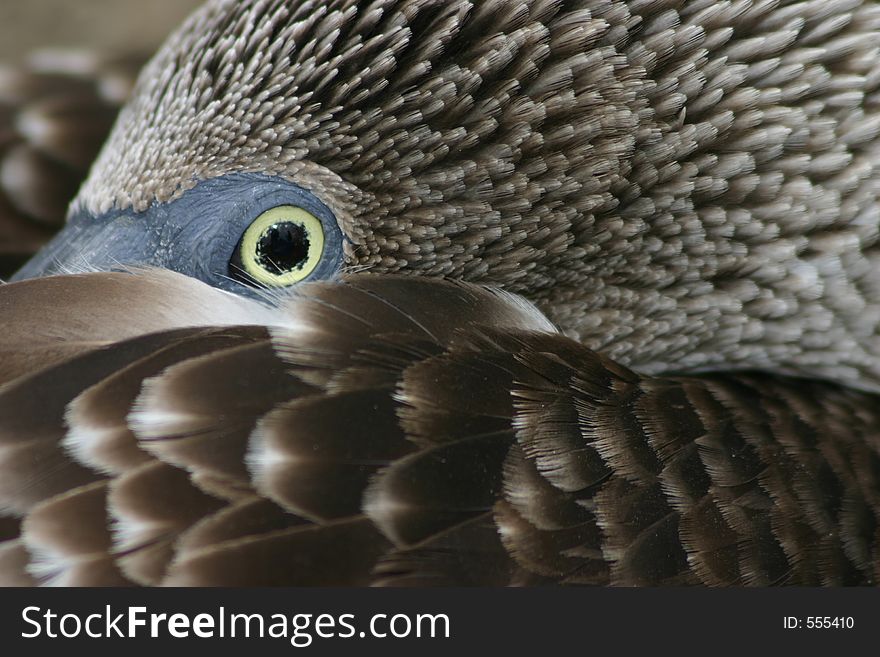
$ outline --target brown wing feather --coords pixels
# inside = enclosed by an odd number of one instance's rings
[[[200,357],[192,358],[167,369],[160,376],[145,382],[141,394],[132,406],[128,421],[139,441],[139,446],[157,458],[186,469],[196,475],[215,476],[242,486],[249,486],[246,458],[249,437],[259,419],[278,404],[317,390],[287,374],[284,363],[276,356],[267,338],[255,343],[215,351]]]
[[[122,339],[72,357],[0,386],[0,430],[6,442],[0,502],[23,517],[22,538],[2,544],[0,567],[9,582],[38,576],[45,582],[179,584],[260,584],[499,585],[503,584],[732,585],[873,583],[880,567],[880,414],[877,396],[826,383],[747,373],[673,377],[643,377],[543,327],[541,316],[521,301],[473,286],[425,279],[361,275],[303,287],[303,295],[261,315],[271,339],[260,328],[174,329],[141,337],[129,336],[119,284],[147,291],[144,313],[161,300],[169,317],[180,317],[174,303],[191,303],[199,289],[175,302],[180,276],[144,272],[138,274],[88,275],[30,282],[35,295],[17,294],[16,284],[0,288],[23,323],[9,339],[18,341],[41,316],[27,307],[54,289],[82,296],[107,288],[105,311]],[[105,419],[134,433],[147,458],[132,470],[102,473],[72,457],[63,444],[65,408],[69,422],[86,415],[83,432],[93,431]],[[22,475],[12,472],[36,451],[11,460],[15,448],[44,451],[47,466],[25,471],[42,482],[38,492],[22,497]],[[241,305],[226,313],[208,312],[199,318],[241,316]],[[81,517],[84,523],[68,537],[63,524]],[[40,382],[42,413],[30,402]]]
[[[79,461],[105,473],[119,474],[150,459],[149,455],[140,448],[134,435],[128,425],[128,416],[145,380],[184,360],[188,362],[204,354],[265,340],[266,332],[262,327],[230,327],[218,329],[184,329],[180,337],[101,380],[81,393],[68,404],[65,416],[68,431],[64,441],[67,449],[76,455]]]
[[[169,563],[174,556],[174,545],[179,535],[194,523],[226,505],[223,501],[201,490],[191,482],[186,472],[159,461],[152,461],[113,479],[110,484],[107,506],[113,529],[113,552],[117,554],[120,567],[127,577],[141,584],[158,584],[162,579]]]
[[[27,517],[22,529],[23,542],[31,556],[28,572],[42,583],[68,586],[89,585],[108,586],[131,585],[131,581],[124,577],[111,553],[112,538],[108,523],[107,506],[107,481],[101,481],[72,489],[64,494],[58,495],[35,507]]]
[[[0,543],[0,586],[11,587],[34,586],[39,582],[26,571],[31,558],[31,555],[20,539],[12,539]]]
[[[394,402],[387,388],[308,397],[280,406],[265,416],[252,436],[249,458],[253,479],[258,491],[290,511],[316,521],[355,515],[361,511],[364,490],[378,470],[393,463],[415,449],[399,426]]]

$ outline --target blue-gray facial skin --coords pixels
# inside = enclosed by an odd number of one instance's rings
[[[252,297],[260,297],[255,287],[235,278],[230,265],[242,235],[251,223],[265,211],[277,206],[288,205],[301,207],[320,219],[324,230],[324,248],[319,265],[303,280],[318,280],[333,277],[343,264],[343,236],[333,212],[309,191],[289,181],[264,175],[236,173],[203,181],[174,201],[154,205],[142,212],[113,211],[97,217],[85,214],[73,216],[62,231],[12,277],[13,281],[80,270],[116,270],[129,266],[145,266],[166,268],[196,278],[217,288]]]

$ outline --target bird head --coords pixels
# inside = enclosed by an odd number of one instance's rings
[[[595,217],[617,204],[610,190],[619,180],[623,161],[632,156],[637,118],[636,76],[610,45],[616,37],[607,19],[554,2],[490,2],[411,0],[354,1],[214,0],[191,17],[149,63],[71,211],[69,225],[41,255],[23,269],[18,278],[62,271],[140,264],[173,269],[227,290],[247,294],[258,288],[287,288],[303,280],[328,278],[346,269],[442,276],[501,286],[537,299],[581,283],[590,251],[596,252]]]
[[[332,278],[342,271],[444,277],[503,288],[535,303],[562,332],[641,372],[723,369],[766,369],[826,378],[872,388],[880,386],[880,343],[877,339],[880,290],[871,276],[878,235],[873,153],[880,125],[872,106],[858,104],[875,93],[877,40],[872,5],[843,6],[820,57],[811,34],[826,36],[825,14],[817,7],[794,19],[771,3],[750,4],[747,13],[723,4],[664,10],[665,3],[572,0],[210,0],[169,39],[146,68],[71,209],[67,228],[16,277],[136,265],[170,268],[233,293],[274,298],[304,281]]]

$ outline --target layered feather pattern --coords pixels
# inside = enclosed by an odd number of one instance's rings
[[[10,297],[27,307],[21,287],[62,286],[56,307],[85,346],[75,355],[48,350],[46,362],[32,373],[13,376],[0,388],[0,497],[7,540],[0,544],[0,575],[5,583],[187,585],[487,585],[588,584],[828,585],[875,583],[880,572],[880,422],[876,396],[832,384],[759,374],[645,377],[559,334],[539,312],[518,297],[492,289],[428,278],[356,275],[331,283],[312,283],[274,309],[231,297],[245,316],[250,310],[261,320],[220,326],[208,316],[195,323],[185,302],[159,326],[132,326],[98,346],[84,344],[103,322],[76,303],[80,287],[101,298],[122,324],[130,295],[174,300],[199,283],[168,272],[142,272],[63,276],[0,287],[0,306]],[[25,398],[43,411],[21,413]],[[203,286],[207,295],[230,296]]]
[[[880,262],[880,5],[871,0],[210,0],[173,35],[147,67],[74,205],[97,216],[111,209],[136,211],[174,199],[202,181],[239,171],[278,176],[307,188],[333,211],[345,235],[345,264],[374,272],[444,276],[502,287],[531,299],[564,333],[642,373],[751,368],[833,380],[880,391],[880,289],[874,276]]]
[[[146,69],[73,207],[82,222],[112,210],[140,210],[177,198],[200,182],[240,171],[276,176],[304,187],[330,209],[342,230],[346,276],[267,297],[275,306],[239,298],[170,272],[146,271],[68,275],[0,286],[0,446],[0,580],[8,584],[127,585],[668,585],[875,584],[880,572],[880,288],[877,284],[880,110],[880,4],[866,0],[327,0],[210,0],[167,42]],[[49,235],[127,90],[109,62],[47,58],[25,74],[0,74],[0,275]]]

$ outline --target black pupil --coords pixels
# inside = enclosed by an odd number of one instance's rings
[[[297,223],[287,221],[283,221],[271,225],[262,234],[257,244],[256,260],[266,271],[278,275],[288,273],[296,269],[301,269],[308,257],[310,244],[307,232],[303,226]]]

